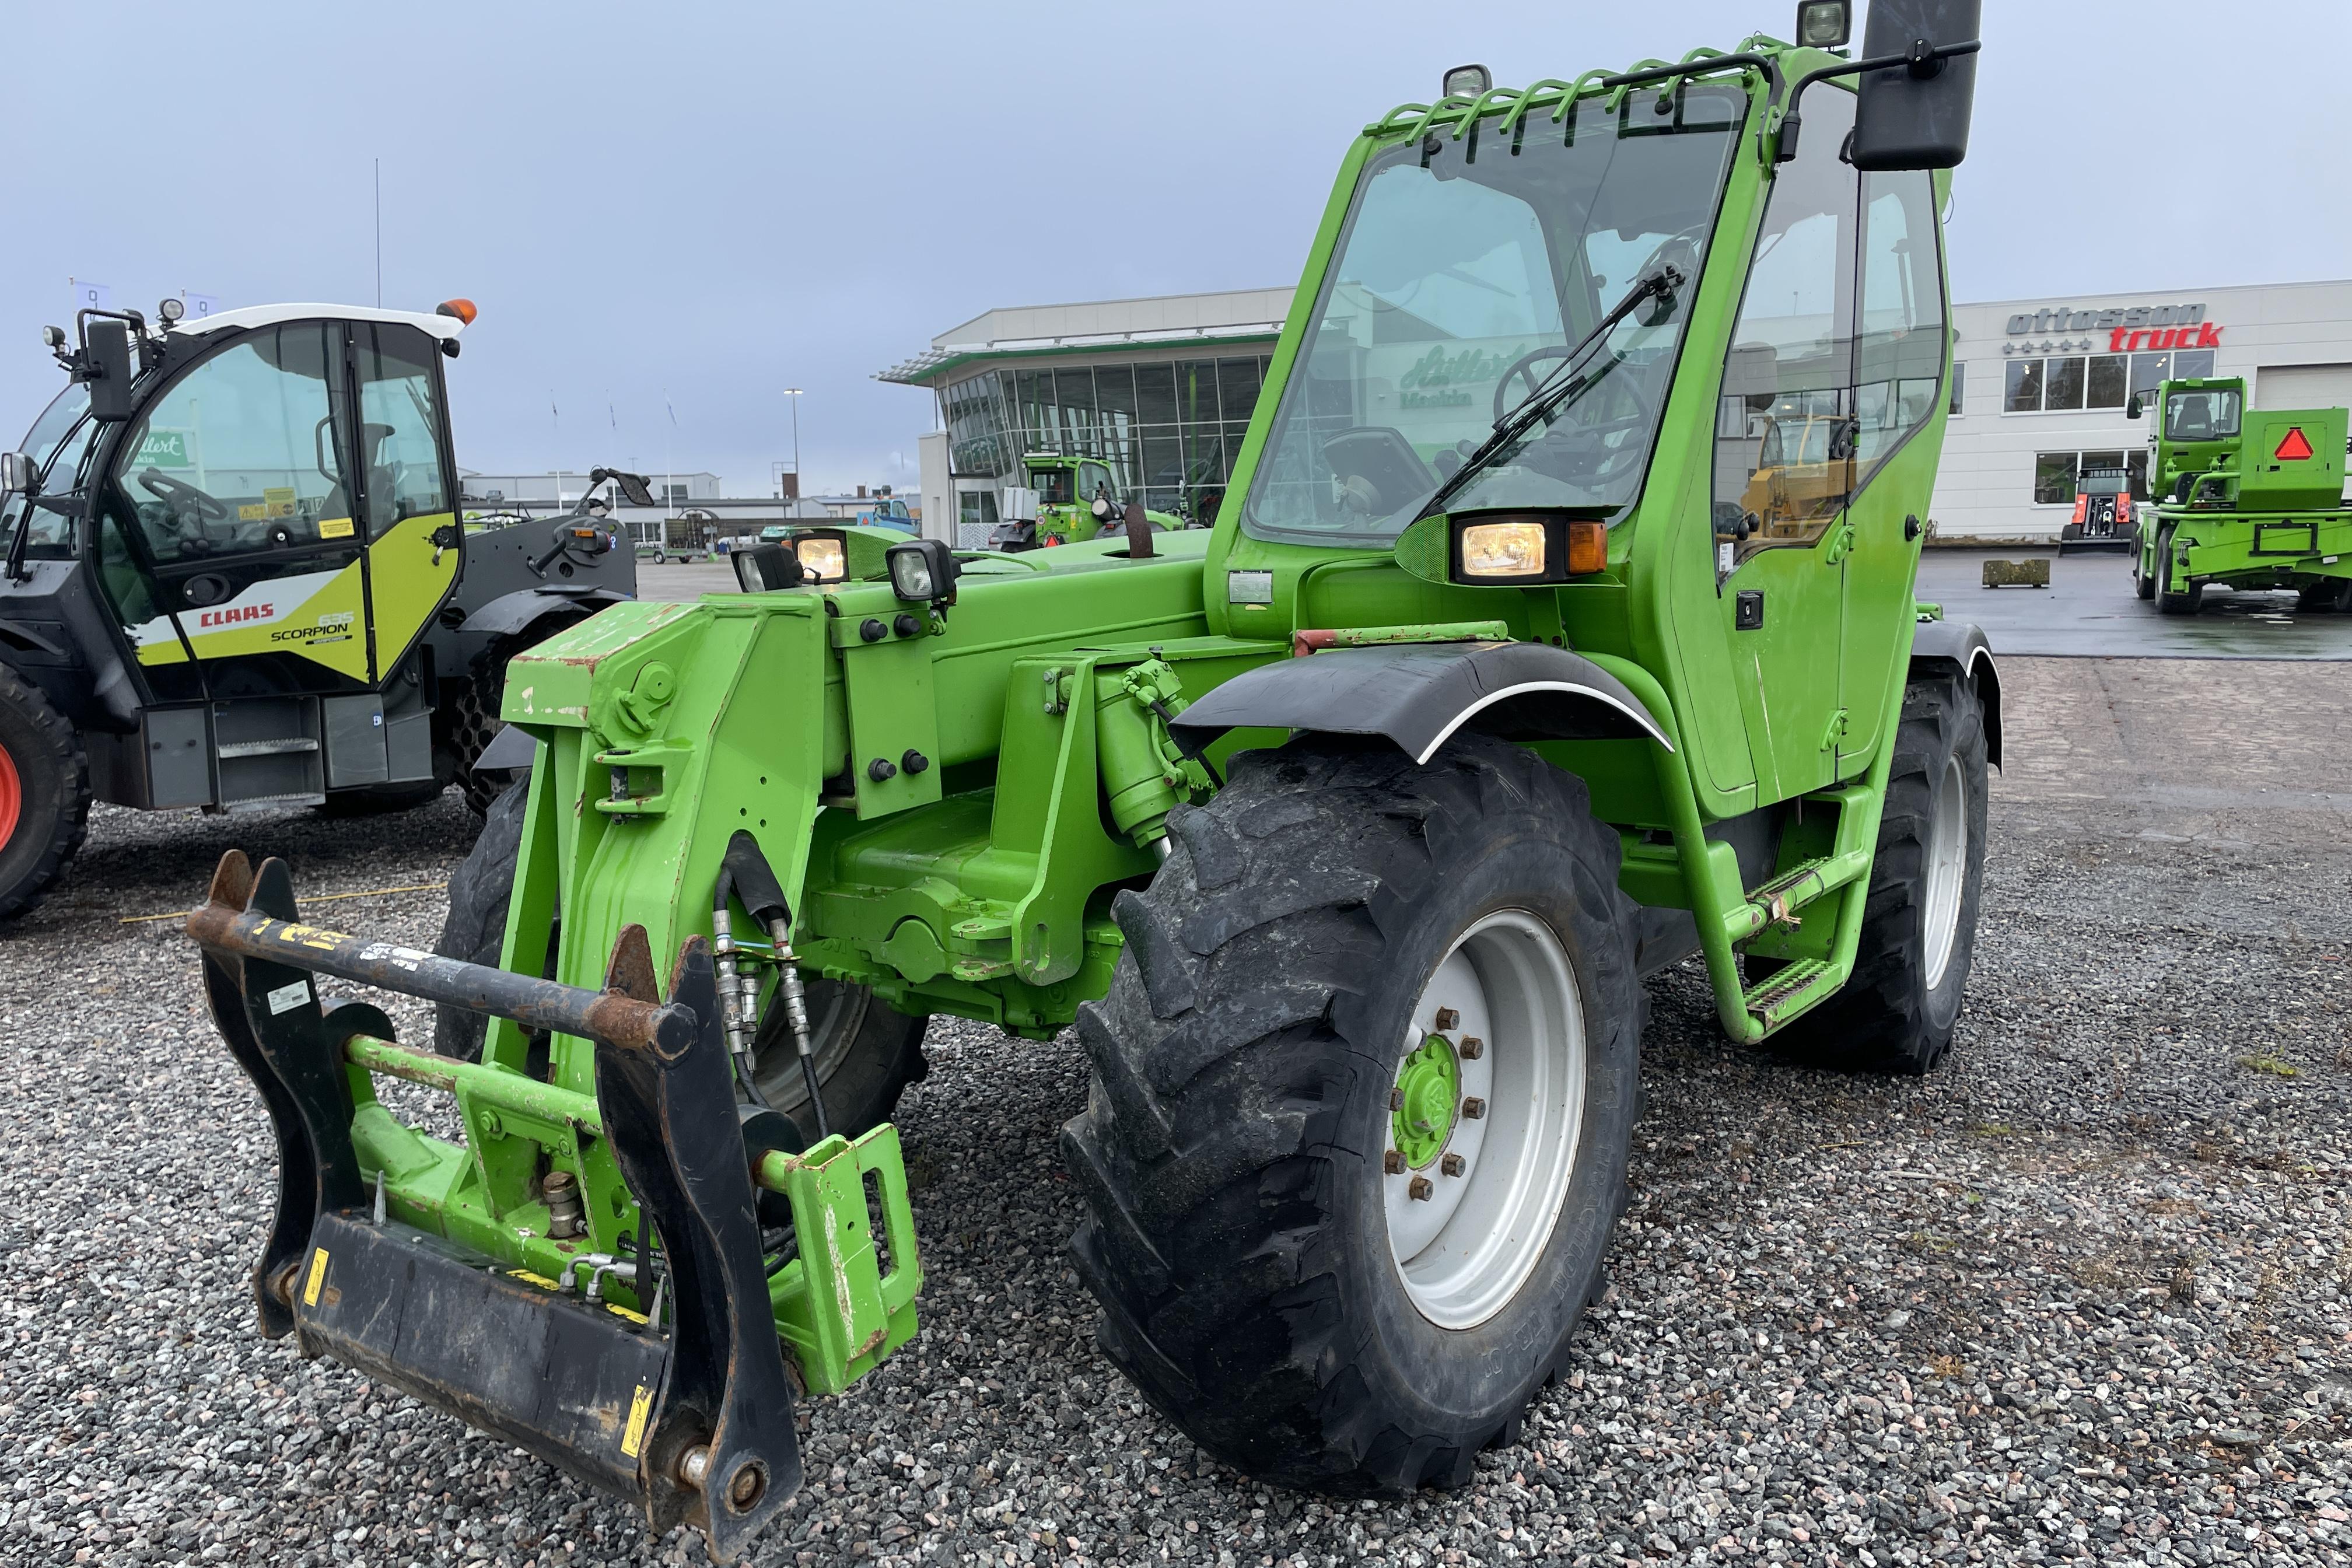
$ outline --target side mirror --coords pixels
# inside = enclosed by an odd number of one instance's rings
[[[25,454],[16,451],[0,452],[0,500],[31,492],[35,488],[33,465]]]
[[[2127,419],[2137,420],[2143,417],[2143,408],[2139,394],[2133,393],[2127,402],[2126,415]]]
[[[129,419],[137,408],[131,384],[135,374],[131,328],[127,321],[112,319],[90,319],[86,329],[87,360],[82,374],[89,389],[91,416],[100,422],[119,422]]]
[[[623,497],[633,506],[650,507],[656,504],[651,493],[648,482],[643,477],[631,473],[614,471],[611,476]]]
[[[1863,54],[1866,59],[1901,58],[1904,63],[1862,72],[1851,156],[1853,165],[1864,171],[1931,170],[1956,167],[1965,156],[1970,124],[1976,70],[1975,53],[1947,54],[1954,46],[1973,45],[1979,36],[1981,0],[1874,0],[1868,14]]]

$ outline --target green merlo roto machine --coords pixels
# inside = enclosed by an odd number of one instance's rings
[[[2140,508],[2131,562],[2135,591],[2164,614],[2194,615],[2211,583],[2237,590],[2294,590],[2304,610],[2352,609],[2352,512],[2344,500],[2349,415],[2346,409],[2257,410],[2247,406],[2244,384],[2238,377],[2163,381],[2147,405],[2136,395],[2127,408],[2130,418],[2149,418],[2151,505]]]
[[[1802,6],[1798,35],[1504,90],[1470,67],[1350,141],[1214,528],[1003,556],[850,528],[819,582],[788,543],[745,552],[739,593],[615,606],[511,663],[491,766],[530,763],[457,877],[438,953],[301,922],[288,867],[228,857],[192,927],[219,1027],[268,1102],[284,1166],[279,1209],[254,1280],[262,1323],[538,1454],[732,1556],[801,1482],[793,1403],[841,1390],[913,1337],[922,1261],[891,1114],[940,1015],[1045,1042],[1075,1025],[1091,1081],[1062,1150],[1085,1214],[1071,1243],[1108,1356],[1172,1424],[1255,1478],[1346,1495],[1461,1484],[1564,1363],[1625,1202],[1647,975],[1697,953],[1726,1034],[1849,1071],[1927,1072],[1951,1046],[1972,953],[2000,707],[1985,639],[1913,596],[1948,395],[1950,328],[1938,214],[1966,141],[1977,49],[1974,0],[1877,0],[1859,58],[1847,58],[1845,0]],[[1841,482],[1787,487],[1769,521],[1746,508],[1766,431],[1835,420]],[[1397,381],[1434,347],[1494,367],[1475,398],[1401,398]],[[389,1078],[452,1095],[462,1143],[407,1126],[374,1092]],[[443,1010],[431,1049],[326,981],[428,997]]]

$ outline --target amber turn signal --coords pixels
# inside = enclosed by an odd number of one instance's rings
[[[1568,522],[1567,574],[1572,577],[1603,573],[1608,568],[1606,527],[1599,521],[1573,520]]]

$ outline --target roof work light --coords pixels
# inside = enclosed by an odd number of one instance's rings
[[[1481,64],[1465,64],[1444,71],[1442,80],[1442,95],[1477,97],[1492,89],[1492,74],[1488,68]]]
[[[1848,44],[1852,30],[1852,0],[1802,0],[1798,8],[1795,36],[1797,43],[1803,47],[1825,49],[1837,48]]]

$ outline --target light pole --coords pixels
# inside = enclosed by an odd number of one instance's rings
[[[796,504],[801,498],[801,452],[798,440],[797,419],[798,399],[804,390],[795,387],[784,389],[784,395],[794,400],[792,404],[794,454],[793,465],[794,485],[793,500]]]

